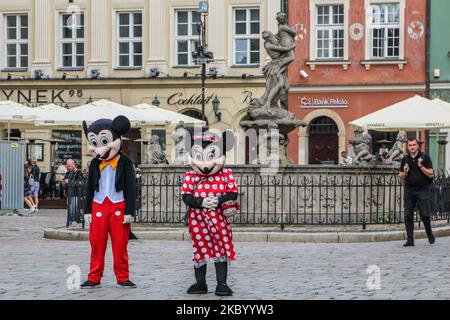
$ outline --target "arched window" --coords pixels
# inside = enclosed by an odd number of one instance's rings
[[[335,122],[330,118],[326,116],[320,116],[311,121],[309,125],[309,134],[336,134],[336,136],[338,132],[338,128]]]
[[[191,117],[196,119],[203,120],[202,113],[200,111],[193,109],[187,109],[189,110],[185,110],[181,111],[181,114]],[[206,118],[205,121],[208,125],[208,121]]]

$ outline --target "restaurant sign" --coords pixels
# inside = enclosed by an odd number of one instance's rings
[[[9,100],[32,107],[36,107],[41,105],[52,104],[58,105],[67,108],[78,106],[85,102],[83,94],[83,90],[79,89],[34,89],[36,90],[28,89],[20,89],[16,90],[0,90],[0,100]]]

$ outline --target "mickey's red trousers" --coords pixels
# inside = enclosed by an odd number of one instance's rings
[[[108,238],[108,233],[110,233],[114,264],[114,271],[118,283],[129,280],[129,269],[127,248],[130,232],[130,224],[123,224],[125,207],[125,202],[113,203],[106,197],[102,204],[99,204],[94,201],[92,204],[92,221],[90,227],[90,237],[91,251],[90,272],[88,278],[89,281],[100,283],[104,269],[104,261]]]

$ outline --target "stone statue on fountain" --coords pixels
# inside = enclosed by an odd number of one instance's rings
[[[285,140],[279,144],[285,146],[288,133],[300,126],[306,126],[305,122],[301,120],[296,120],[294,114],[288,110],[288,92],[289,88],[288,73],[288,67],[295,57],[295,29],[287,25],[287,16],[283,13],[278,13],[276,18],[278,22],[278,32],[275,34],[266,30],[261,33],[264,40],[264,47],[271,60],[263,68],[263,73],[266,80],[266,90],[262,96],[251,100],[247,109],[247,112],[251,120],[241,121],[241,126],[247,130],[251,128],[258,130],[262,129],[266,132],[271,128],[278,127],[280,139]],[[285,153],[286,148],[281,148],[283,153],[280,157],[280,163],[285,164],[290,163]]]
[[[257,119],[261,118],[265,119],[269,118],[280,119],[295,119],[294,115],[288,111],[287,97],[289,88],[288,75],[288,65],[295,59],[295,45],[294,41],[295,35],[295,30],[287,25],[287,20],[285,14],[280,13],[276,16],[279,23],[279,32],[275,35],[271,32],[266,30],[261,33],[264,40],[264,47],[272,60],[263,67],[263,73],[266,79],[266,91],[261,97],[253,99],[250,103],[248,109],[248,113],[253,119]],[[283,108],[284,109],[280,109],[279,102]]]
[[[372,137],[369,133],[364,134],[362,129],[357,129],[353,132],[355,132],[355,136],[349,140],[349,143],[353,145],[354,149],[355,156],[354,163],[359,166],[363,166],[374,165],[376,160],[375,156],[371,154],[370,147],[372,141]]]
[[[148,164],[168,164],[167,158],[166,155],[162,149],[159,139],[159,136],[155,135],[152,135],[150,141],[145,158],[145,163]]]
[[[389,165],[393,165],[399,167],[404,156],[404,150],[403,146],[406,141],[406,134],[401,132],[400,131],[397,135],[396,141],[392,147],[388,152],[387,157],[388,157],[385,162],[385,163]]]
[[[174,159],[173,163],[179,165],[183,165],[187,163],[187,158],[188,152],[186,151],[185,142],[186,137],[187,133],[184,122],[180,121],[175,127],[172,134],[172,139],[174,143]]]

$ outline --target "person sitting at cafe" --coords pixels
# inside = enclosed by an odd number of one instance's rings
[[[35,205],[35,211],[38,212],[39,199],[40,181],[40,170],[38,166],[37,165],[37,161],[38,160],[34,159],[31,161],[30,172],[31,177],[33,180],[33,185],[31,185],[31,196]]]
[[[341,160],[340,165],[351,165],[352,163],[352,158],[348,155],[346,151],[342,151],[341,154],[341,158],[342,156]]]
[[[36,212],[36,206],[33,200],[31,186],[32,180],[30,177],[29,169],[28,165],[24,165],[24,202],[27,206],[29,208],[24,210],[29,214],[32,214]]]

